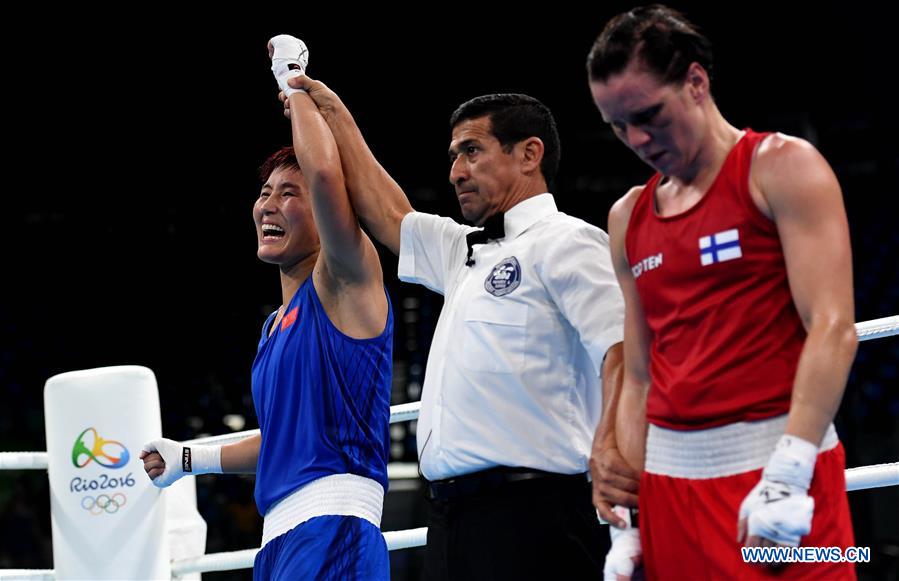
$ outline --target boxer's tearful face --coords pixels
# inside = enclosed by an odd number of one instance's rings
[[[709,99],[708,78],[700,66],[690,67],[686,81],[667,83],[635,61],[620,73],[612,75],[606,81],[591,81],[590,86],[593,99],[605,122],[609,124],[617,137],[646,163],[664,175],[681,176],[695,170],[696,164],[705,161],[698,158],[698,152],[708,127],[707,103]]]
[[[258,246],[257,255],[262,261],[288,268],[319,249],[319,239],[313,218],[311,196],[301,171],[290,167],[280,167],[274,171],[262,187],[259,197],[254,204],[253,215],[256,227]]]

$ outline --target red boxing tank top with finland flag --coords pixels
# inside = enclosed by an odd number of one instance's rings
[[[796,369],[806,334],[791,297],[782,249],[774,221],[763,215],[751,198],[749,187],[750,168],[757,145],[768,135],[748,130],[729,153],[719,173],[705,195],[693,207],[677,215],[661,217],[655,212],[655,191],[663,176],[657,174],[649,180],[634,206],[627,229],[626,250],[651,336],[650,355],[651,386],[646,405],[649,423],[673,429],[701,429],[742,421],[753,421],[787,413]]]

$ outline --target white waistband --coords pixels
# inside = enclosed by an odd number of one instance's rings
[[[687,479],[703,479],[729,476],[763,468],[767,463],[786,427],[787,415],[754,422],[740,422],[710,429],[691,431],[673,430],[649,424],[645,469],[649,473]],[[829,451],[837,445],[838,438],[832,423],[828,428],[818,452]]]
[[[266,513],[263,524],[262,546],[300,524],[315,517],[330,515],[354,516],[367,520],[380,529],[383,506],[384,492],[382,485],[371,479],[352,474],[338,474],[323,477],[306,484],[281,500]]]

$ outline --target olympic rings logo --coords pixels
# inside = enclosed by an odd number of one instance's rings
[[[122,493],[116,493],[111,495],[101,494],[95,498],[91,496],[85,496],[81,502],[81,507],[89,512],[93,515],[99,515],[104,513],[111,514],[118,512],[120,508],[126,504],[128,498]]]
[[[83,468],[92,461],[96,461],[101,466],[115,469],[124,467],[130,459],[130,454],[125,446],[120,442],[102,438],[93,427],[85,429],[77,438],[72,448],[72,463],[79,468]]]

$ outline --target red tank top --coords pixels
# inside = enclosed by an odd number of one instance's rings
[[[651,385],[647,403],[648,422],[673,429],[701,429],[741,421],[756,421],[788,412],[795,372],[806,334],[791,297],[783,253],[775,224],[758,209],[749,193],[750,166],[756,147],[767,135],[748,130],[729,153],[719,173],[705,195],[689,210],[671,217],[659,217],[654,210],[655,189],[663,176],[657,174],[650,179],[634,206],[627,229],[626,250],[649,328],[652,332],[650,359]]]

